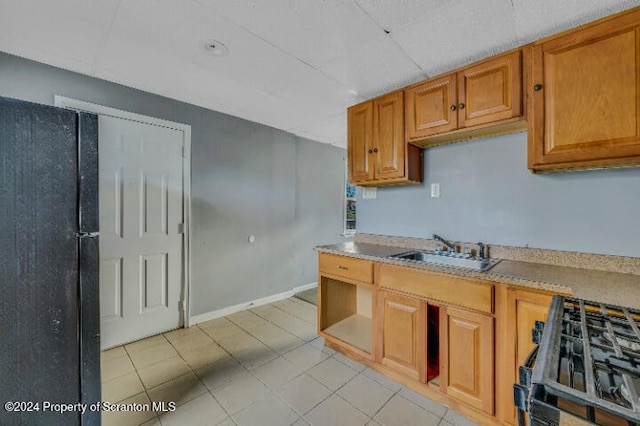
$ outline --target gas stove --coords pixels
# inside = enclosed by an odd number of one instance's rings
[[[514,386],[514,394],[521,424],[524,424],[524,411],[528,411],[531,425],[587,424],[616,425],[640,425],[640,311],[627,308],[560,296],[554,296],[547,318],[537,346],[520,369],[520,383]]]

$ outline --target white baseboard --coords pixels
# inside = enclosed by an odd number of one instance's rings
[[[288,298],[299,292],[317,287],[317,282],[316,282],[296,287],[291,290],[273,295],[247,302],[198,315],[192,316],[189,321],[188,327],[207,321],[230,315],[234,313],[258,306],[264,305]]]
[[[317,287],[317,282],[315,282],[309,284],[297,287],[293,289],[294,294],[298,293],[299,292],[311,289]]]

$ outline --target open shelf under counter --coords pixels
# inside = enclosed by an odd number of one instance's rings
[[[372,353],[372,319],[363,315],[355,314],[342,320],[323,330],[326,333],[367,353]]]
[[[356,284],[320,275],[319,285],[320,289],[319,308],[319,330],[321,335],[338,340],[361,352],[364,357],[373,358],[373,289],[371,285],[361,284]]]

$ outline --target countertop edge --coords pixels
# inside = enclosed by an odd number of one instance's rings
[[[425,263],[418,263],[375,255],[355,252],[337,248],[333,245],[327,246],[317,246],[313,249],[319,253],[326,253],[373,261],[375,262],[428,271],[453,275],[463,278],[470,278],[521,287],[529,289],[561,293],[576,296],[575,288],[570,285],[565,285],[557,283],[545,281],[529,279],[524,276],[519,277],[497,273],[493,270],[500,264],[486,272],[481,272],[468,269],[444,266]],[[569,268],[550,265],[508,260],[502,260],[501,263],[514,264],[524,264],[530,268],[543,268],[551,266],[555,268]],[[374,246],[385,251],[398,252],[409,249],[404,247],[384,246],[367,243],[359,243],[358,246]]]

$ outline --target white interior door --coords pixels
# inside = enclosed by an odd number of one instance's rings
[[[183,262],[183,205],[184,199],[183,176],[183,132],[169,128],[125,119],[100,115],[99,120],[100,282],[101,345],[104,349],[179,327],[181,323],[182,313],[180,307],[183,290],[184,267]]]

